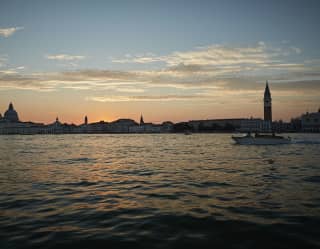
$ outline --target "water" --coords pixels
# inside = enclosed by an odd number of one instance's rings
[[[320,248],[320,135],[293,134],[293,144],[274,146],[246,146],[234,145],[230,138],[230,134],[195,134],[188,136],[175,134],[133,135],[50,135],[28,136],[0,136],[0,248],[269,248]]]

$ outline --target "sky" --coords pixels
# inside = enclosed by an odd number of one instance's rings
[[[320,2],[311,0],[301,1],[289,0],[254,1],[248,0],[220,1],[128,0],[106,1],[86,0],[53,1],[39,0],[0,0],[0,113],[4,113],[12,100],[21,120],[50,123],[57,117],[63,122],[81,124],[86,114],[91,122],[103,120],[110,121],[120,118],[131,118],[138,121],[142,113],[145,121],[158,123],[169,120],[174,122],[200,119],[263,117],[263,93],[266,80],[268,80],[272,96],[274,120],[289,120],[306,112],[317,111],[320,106]]]

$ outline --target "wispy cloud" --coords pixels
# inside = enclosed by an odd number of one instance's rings
[[[47,55],[44,57],[50,60],[65,61],[73,61],[82,60],[86,58],[85,56],[79,55],[60,54],[54,54],[50,55]]]
[[[165,77],[180,79],[189,77],[188,78],[193,81],[200,78],[203,79],[215,77],[217,78],[247,76],[271,76],[283,74],[289,72],[305,71],[306,67],[304,63],[299,61],[290,61],[288,58],[293,55],[299,55],[302,51],[300,48],[292,46],[270,46],[263,42],[259,42],[251,46],[236,46],[214,45],[200,47],[187,51],[179,51],[166,55],[158,56],[154,54],[150,53],[143,55],[126,55],[124,58],[112,59],[113,63],[130,63],[145,64],[157,62],[164,63],[165,66],[158,71],[158,78]]]
[[[135,96],[98,96],[88,97],[85,99],[89,101],[104,102],[142,102],[146,101],[148,102],[169,101],[184,101],[209,99],[210,97],[211,96],[197,95],[156,95],[158,96],[152,95],[139,95]]]
[[[273,93],[283,96],[287,99],[292,95],[312,99],[319,95],[320,89],[320,60],[316,58],[308,58],[300,57],[301,50],[291,48],[287,43],[285,47],[269,47],[262,41],[253,46],[243,47],[230,47],[219,45],[214,45],[203,47],[199,47],[189,51],[176,52],[163,56],[157,56],[151,53],[135,56],[127,54],[123,59],[137,63],[161,62],[165,64],[157,70],[142,70],[128,71],[106,70],[77,70],[62,72],[24,74],[16,69],[12,72],[3,70],[0,74],[0,89],[23,89],[41,91],[54,91],[64,89],[72,89],[82,91],[89,101],[103,102],[174,101],[222,102],[226,100],[231,101],[241,98],[245,101],[254,102],[261,98],[265,80],[270,80]],[[86,57],[78,55],[57,54],[46,56],[49,59],[67,62],[75,62]],[[297,60],[288,60],[290,54]]]
[[[1,75],[2,74],[7,74],[5,75],[12,74],[17,74],[18,72],[14,69],[7,69],[3,70],[0,70]]]
[[[7,61],[8,60],[6,55],[0,55],[0,68],[5,66],[5,65]]]
[[[196,91],[201,91],[204,89],[212,89],[215,91],[220,91],[226,89],[236,91],[240,89],[245,90],[254,90],[263,88],[263,83],[266,79],[264,75],[258,76],[245,76],[237,77],[229,76],[221,77],[216,75],[206,74],[201,74],[189,75],[189,73],[176,75],[173,71],[140,71],[132,72],[105,70],[84,70],[64,72],[23,74],[16,69],[18,68],[7,69],[15,73],[0,72],[0,84],[1,88],[8,87],[22,89],[26,86],[31,87],[35,90],[44,88],[55,90],[66,88],[100,90],[114,90],[118,92],[143,92],[153,88],[172,88],[183,91],[188,89]],[[307,88],[310,92],[318,88],[320,80],[320,75],[318,71],[302,71],[298,72],[292,72],[268,78],[273,82],[277,83],[273,85],[282,89],[289,89],[291,84],[296,89],[300,83],[300,89]],[[313,82],[311,86],[309,82]],[[279,86],[286,86],[282,88]]]
[[[25,29],[22,27],[12,27],[10,28],[0,28],[0,36],[7,38],[8,37],[12,35],[19,30]]]
[[[165,56],[156,56],[155,54],[151,53],[145,53],[147,54],[142,54],[134,55],[126,54],[124,58],[111,58],[111,61],[115,63],[135,63],[146,64],[156,62],[165,62],[167,57]]]
[[[302,51],[303,50],[297,47],[292,46],[289,48],[297,54],[301,54]]]
[[[176,66],[182,64],[186,65],[219,66],[235,65],[244,64],[259,64],[264,63],[269,61],[269,56],[266,50],[264,45],[259,45],[255,47],[229,47],[218,45],[213,45],[211,46],[198,48],[197,50],[182,52],[176,52],[171,55],[167,57],[166,63],[170,66]]]

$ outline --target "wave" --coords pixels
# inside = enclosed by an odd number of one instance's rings
[[[153,215],[147,215],[132,219],[132,215],[136,216],[142,213],[149,213],[156,210],[133,209],[131,210],[119,210],[113,213],[96,212],[94,216],[86,214],[81,217],[82,223],[75,224],[69,222],[68,214],[61,217],[58,223],[46,224],[42,220],[30,230],[28,223],[21,223],[8,226],[0,226],[0,245],[6,248],[91,248],[215,248],[318,248],[320,235],[319,220],[310,218],[305,216],[293,218],[291,224],[278,223],[272,224],[262,224],[238,220],[225,220],[212,217],[196,217],[189,215],[176,215],[172,213]]]
[[[73,158],[61,159],[57,159],[50,161],[50,163],[57,164],[65,165],[80,164],[84,164],[95,163],[96,161],[97,160],[93,158],[81,157],[79,158]]]

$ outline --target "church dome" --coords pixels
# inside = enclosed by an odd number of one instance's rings
[[[10,103],[8,109],[5,113],[4,115],[4,119],[5,119],[12,122],[19,122],[19,120],[17,112],[15,111],[12,103]]]

